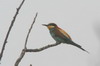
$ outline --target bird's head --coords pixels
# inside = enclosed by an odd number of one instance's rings
[[[43,24],[44,27],[45,25],[48,29],[52,29],[57,27],[58,26],[54,23],[50,23],[48,24]]]

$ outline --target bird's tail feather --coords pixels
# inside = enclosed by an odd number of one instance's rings
[[[77,47],[86,52],[89,53],[88,51],[83,48],[79,45],[73,42],[73,43],[70,44],[73,45]]]

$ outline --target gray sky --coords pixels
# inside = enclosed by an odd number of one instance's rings
[[[50,35],[48,30],[47,28],[42,26],[41,24],[47,24],[53,22],[70,34],[73,40],[74,41],[90,52],[90,54],[88,54],[79,49],[75,47],[70,45],[64,44],[51,48],[48,49],[38,53],[27,53],[23,59],[22,60],[19,66],[28,66],[31,64],[35,66],[100,66],[100,62],[99,58],[100,52],[100,41],[99,43],[100,37],[99,32],[100,26],[99,28],[100,22],[100,1],[98,0],[56,0],[26,0],[21,10],[20,11],[12,30],[9,37],[7,45],[5,50],[4,55],[1,62],[2,63],[1,66],[13,66],[17,58],[19,57],[20,53],[24,46],[25,38],[27,34],[29,28],[31,24],[36,12],[38,12],[39,13],[37,18],[36,23],[35,23],[29,38],[28,45],[27,47],[32,49],[37,48],[50,44],[55,43],[55,42]],[[0,0],[0,42],[0,48],[1,48],[6,34],[9,26],[14,15],[16,11],[16,9],[19,5],[21,2],[21,0],[10,0],[8,1],[4,0]]]

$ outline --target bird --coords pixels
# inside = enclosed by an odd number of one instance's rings
[[[84,51],[88,53],[90,53],[88,51],[83,48],[81,48],[83,47],[73,41],[69,34],[59,27],[58,28],[57,24],[53,23],[48,23],[50,24],[42,24],[42,25],[47,27],[48,28],[50,33],[52,37],[56,42],[57,43],[64,43],[75,46]]]

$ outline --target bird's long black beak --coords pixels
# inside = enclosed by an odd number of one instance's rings
[[[49,25],[43,24],[41,25],[46,26],[47,26]]]

